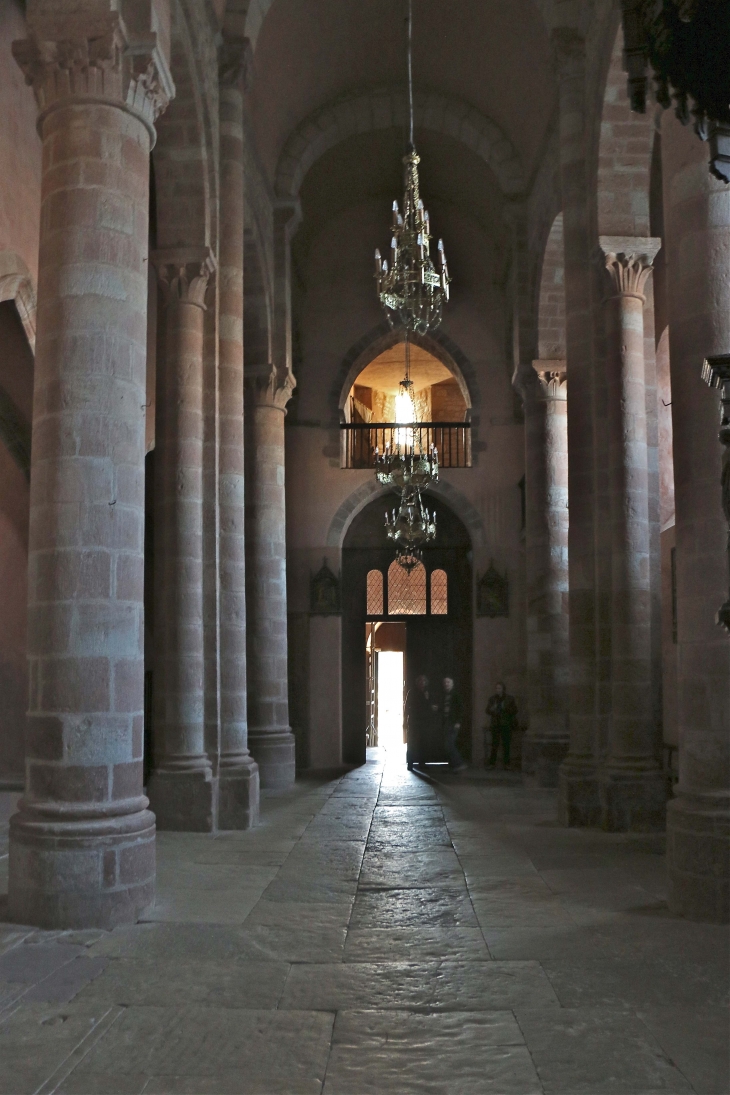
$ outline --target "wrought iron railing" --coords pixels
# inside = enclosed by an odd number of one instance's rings
[[[443,468],[465,468],[471,466],[471,424],[467,422],[428,422],[412,424],[382,423],[341,423],[341,444],[342,468],[359,469],[375,467],[375,448],[382,454],[387,446],[414,445],[417,451],[428,452],[433,443],[438,451],[439,466]]]

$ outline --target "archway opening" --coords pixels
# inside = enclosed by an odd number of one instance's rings
[[[472,641],[472,592],[471,543],[468,531],[453,511],[438,497],[430,495],[428,506],[436,511],[439,532],[435,542],[423,549],[423,563],[408,574],[395,560],[393,548],[386,539],[383,522],[386,508],[392,504],[390,496],[377,498],[359,513],[348,529],[343,546],[342,581],[342,643],[343,758],[349,763],[364,763],[367,744],[402,752],[405,764],[403,717],[404,701],[420,675],[428,677],[433,703],[437,703],[444,677],[453,677],[465,711],[459,739],[459,751],[468,758],[471,750]],[[446,756],[437,716],[423,757],[424,763],[445,763]]]
[[[401,341],[380,353],[362,369],[351,387],[348,398],[349,418],[351,422],[401,423],[406,422],[464,422],[468,408],[458,380],[442,362],[426,349],[417,344],[410,344],[410,374],[413,385],[412,408],[407,406],[400,384],[405,372],[406,358],[405,343]]]
[[[343,433],[342,466],[348,468],[365,468],[374,466],[376,453],[390,446],[413,446],[430,452],[432,444],[437,450],[443,467],[468,467],[471,463],[469,407],[463,383],[442,360],[420,343],[399,340],[383,349],[357,372],[346,396],[343,408]],[[409,390],[402,385],[407,369],[411,384]]]

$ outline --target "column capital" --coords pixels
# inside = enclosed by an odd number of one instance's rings
[[[150,133],[152,144],[155,138],[154,122],[175,95],[175,88],[157,30],[152,28],[152,17],[140,21],[140,27],[130,28],[112,3],[85,0],[73,5],[72,11],[60,4],[53,8],[39,0],[29,0],[27,19],[29,37],[12,43],[12,52],[29,85],[33,88],[39,109],[38,127],[51,111],[69,102],[106,103],[128,111],[141,120]]]
[[[296,386],[296,380],[292,372],[288,370],[279,370],[271,362],[258,366],[247,366],[244,379],[246,389],[257,405],[274,407],[284,412]]]
[[[150,255],[150,259],[157,271],[159,283],[164,295],[166,305],[176,302],[192,304],[205,310],[205,295],[216,268],[215,258],[210,248],[174,248],[157,250]]]
[[[540,359],[518,366],[513,377],[513,385],[524,401],[535,400],[540,402],[567,401],[567,376],[566,361],[562,359]]]
[[[236,88],[243,92],[247,91],[250,85],[252,70],[253,55],[250,41],[248,37],[242,37],[224,33],[219,49],[218,58],[219,83],[221,88],[228,89]]]
[[[611,280],[613,291],[612,296],[628,296],[637,297],[643,302],[645,298],[643,290],[652,268],[654,260],[662,244],[661,238],[654,237],[612,236],[599,236],[599,244],[604,258],[605,266]]]

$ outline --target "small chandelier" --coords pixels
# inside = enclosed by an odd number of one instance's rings
[[[402,494],[399,508],[386,515],[385,525],[388,537],[397,545],[396,560],[409,574],[422,560],[421,548],[436,537],[436,514],[425,509],[419,489],[405,489]]]
[[[441,321],[443,304],[449,297],[449,275],[442,239],[438,241],[440,272],[436,271],[430,255],[430,221],[419,192],[418,166],[420,159],[414,145],[414,120],[412,74],[412,0],[409,0],[408,25],[408,48],[409,142],[404,159],[404,187],[403,214],[399,210],[397,201],[393,201],[393,212],[390,269],[387,260],[382,258],[378,248],[375,252],[375,275],[378,294],[391,326],[395,325],[396,316],[406,331],[423,334],[438,327]]]

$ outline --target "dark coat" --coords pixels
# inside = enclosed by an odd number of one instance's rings
[[[490,730],[495,731],[508,730],[512,731],[516,728],[517,720],[517,706],[513,697],[506,694],[501,697],[495,694],[490,697],[485,711],[490,719]]]
[[[455,688],[450,693],[442,692],[439,701],[439,720],[444,729],[447,724],[451,725],[463,723],[463,704],[461,696]],[[446,711],[447,701],[448,699],[448,717]]]
[[[407,754],[410,760],[424,760],[429,750],[429,743],[433,733],[435,716],[429,696],[414,685],[407,693],[405,705],[405,715],[407,747]]]

